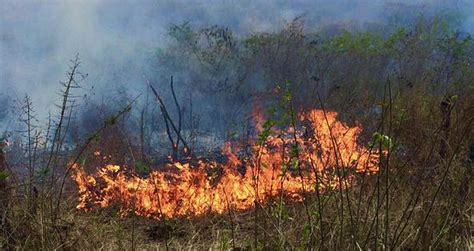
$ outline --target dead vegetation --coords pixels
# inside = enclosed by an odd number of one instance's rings
[[[190,73],[175,71],[177,77],[188,84],[178,91],[173,84],[157,87],[160,77],[156,77],[146,84],[146,93],[107,110],[107,104],[89,104],[99,112],[100,124],[81,135],[76,115],[78,99],[74,94],[84,76],[79,71],[79,58],[73,60],[61,93],[58,117],[51,117],[47,126],[38,125],[31,100],[25,97],[22,121],[24,130],[8,138],[9,146],[0,145],[0,201],[1,225],[0,246],[5,249],[125,250],[132,249],[144,250],[261,249],[275,250],[298,249],[331,250],[404,249],[467,250],[472,248],[474,132],[474,79],[472,38],[452,29],[445,30],[441,20],[422,20],[410,26],[396,28],[389,34],[343,31],[332,37],[321,37],[303,32],[303,22],[298,19],[279,32],[267,34],[254,34],[238,41],[229,30],[218,27],[195,30],[188,24],[172,26],[169,33],[177,41],[157,59],[165,70],[176,71],[171,65],[181,64],[180,70],[194,68]],[[304,127],[294,114],[316,107],[325,111],[338,111],[338,119],[348,124],[361,124],[364,129],[357,142],[377,151],[379,170],[375,175],[356,175],[349,186],[303,193],[304,201],[296,202],[277,196],[246,210],[230,209],[221,214],[209,213],[196,217],[178,217],[155,220],[137,216],[133,210],[119,217],[119,207],[95,208],[87,212],[76,209],[78,193],[76,184],[70,179],[73,164],[83,164],[89,173],[111,163],[125,166],[141,177],[146,177],[167,163],[175,161],[190,163],[206,157],[217,163],[230,161],[205,146],[199,140],[214,132],[243,147],[238,156],[242,162],[259,160],[248,146],[252,140],[265,144],[270,136],[279,136],[279,124],[295,128]],[[262,130],[247,118],[255,101],[269,110]],[[296,137],[288,137],[287,150],[296,149],[282,166],[293,167],[295,176],[304,168],[295,163],[300,152]],[[335,164],[334,170],[343,182],[346,177],[343,169]],[[198,107],[211,94],[208,106]],[[207,112],[211,118],[197,118]],[[219,124],[214,128],[204,129],[213,123]],[[265,168],[264,163],[258,162],[258,168]],[[191,80],[184,81],[186,73]],[[335,143],[334,152],[340,151]]]

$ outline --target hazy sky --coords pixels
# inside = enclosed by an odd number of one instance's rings
[[[78,52],[83,64],[82,71],[90,75],[84,85],[86,89],[92,86],[106,86],[113,89],[117,84],[130,86],[143,85],[143,74],[149,66],[147,59],[156,49],[166,43],[166,29],[169,24],[190,21],[197,27],[216,24],[227,26],[239,33],[246,33],[254,31],[267,31],[280,28],[285,21],[305,13],[306,25],[316,27],[323,24],[338,22],[362,25],[380,20],[386,15],[387,9],[415,1],[411,0],[390,1],[382,0],[322,0],[314,1],[226,0],[188,1],[142,0],[115,1],[99,0],[47,0],[43,1],[23,0],[0,0],[0,92],[24,96],[25,92],[32,96],[34,102],[43,111],[50,109],[56,100],[52,98],[59,86],[58,82],[63,78],[69,61]],[[449,1],[428,0],[417,1],[417,5],[428,10],[433,6],[438,10],[445,8],[458,9],[467,16],[465,26],[469,33],[473,31],[474,23],[473,12],[474,1],[466,0]]]

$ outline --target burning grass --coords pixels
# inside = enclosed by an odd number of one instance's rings
[[[314,110],[300,116],[301,120],[309,122],[306,128],[289,128],[279,135],[274,132],[250,146],[253,154],[245,160],[239,158],[229,142],[223,149],[227,161],[223,163],[201,160],[184,163],[177,162],[168,164],[159,169],[168,171],[152,171],[145,177],[141,177],[132,171],[114,164],[110,164],[100,168],[95,174],[86,174],[82,165],[74,164],[74,178],[79,187],[80,198],[77,209],[90,209],[93,204],[104,208],[112,205],[119,206],[122,216],[133,210],[138,215],[159,219],[164,216],[170,218],[178,216],[198,216],[210,212],[221,214],[231,210],[244,210],[265,202],[273,197],[284,196],[296,201],[303,201],[305,193],[312,193],[317,189],[321,191],[329,189],[348,189],[351,185],[354,173],[372,174],[378,171],[377,153],[357,143],[357,138],[362,129],[358,126],[350,127],[336,119],[337,113]],[[209,170],[221,170],[220,174],[211,176]],[[243,167],[243,173],[238,171],[238,167]]]

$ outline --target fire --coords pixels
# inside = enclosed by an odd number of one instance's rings
[[[337,112],[325,112],[315,109],[298,117],[303,128],[289,128],[286,132],[270,134],[263,142],[253,142],[250,158],[241,158],[237,153],[239,149],[230,143],[224,144],[222,151],[228,159],[223,163],[202,160],[164,164],[160,169],[165,171],[153,171],[143,177],[126,168],[111,164],[100,168],[96,173],[88,174],[84,171],[84,167],[78,164],[74,165],[74,173],[72,177],[79,187],[79,202],[76,208],[88,210],[94,206],[119,208],[122,216],[132,211],[139,215],[159,219],[163,217],[197,216],[209,213],[223,213],[229,210],[244,210],[253,207],[256,202],[264,203],[278,196],[283,196],[288,200],[303,201],[306,194],[313,192],[317,189],[322,190],[348,187],[356,173],[370,174],[378,171],[377,155],[356,142],[361,130],[360,126],[351,127],[337,120]]]

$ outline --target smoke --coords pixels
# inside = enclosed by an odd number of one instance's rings
[[[27,94],[31,96],[41,118],[45,117],[48,110],[53,109],[59,98],[57,91],[67,69],[69,61],[78,53],[82,62],[81,71],[89,74],[83,92],[88,92],[94,88],[98,92],[105,93],[113,91],[120,85],[136,92],[142,92],[144,88],[144,75],[152,74],[154,70],[150,61],[158,48],[167,44],[166,30],[170,24],[189,21],[195,26],[200,27],[217,24],[228,27],[238,34],[277,30],[287,21],[304,14],[307,29],[316,29],[324,25],[338,23],[349,24],[353,27],[362,27],[386,20],[387,13],[397,9],[410,10],[414,12],[439,12],[453,10],[465,16],[463,26],[469,33],[474,31],[474,4],[467,1],[452,1],[408,0],[389,1],[379,0],[348,0],[288,1],[222,0],[175,1],[167,0],[154,1],[143,0],[131,1],[83,0],[60,1],[56,0],[35,1],[31,0],[2,0],[0,6],[0,90],[4,95],[21,97]],[[410,5],[418,6],[416,8],[406,7]]]

